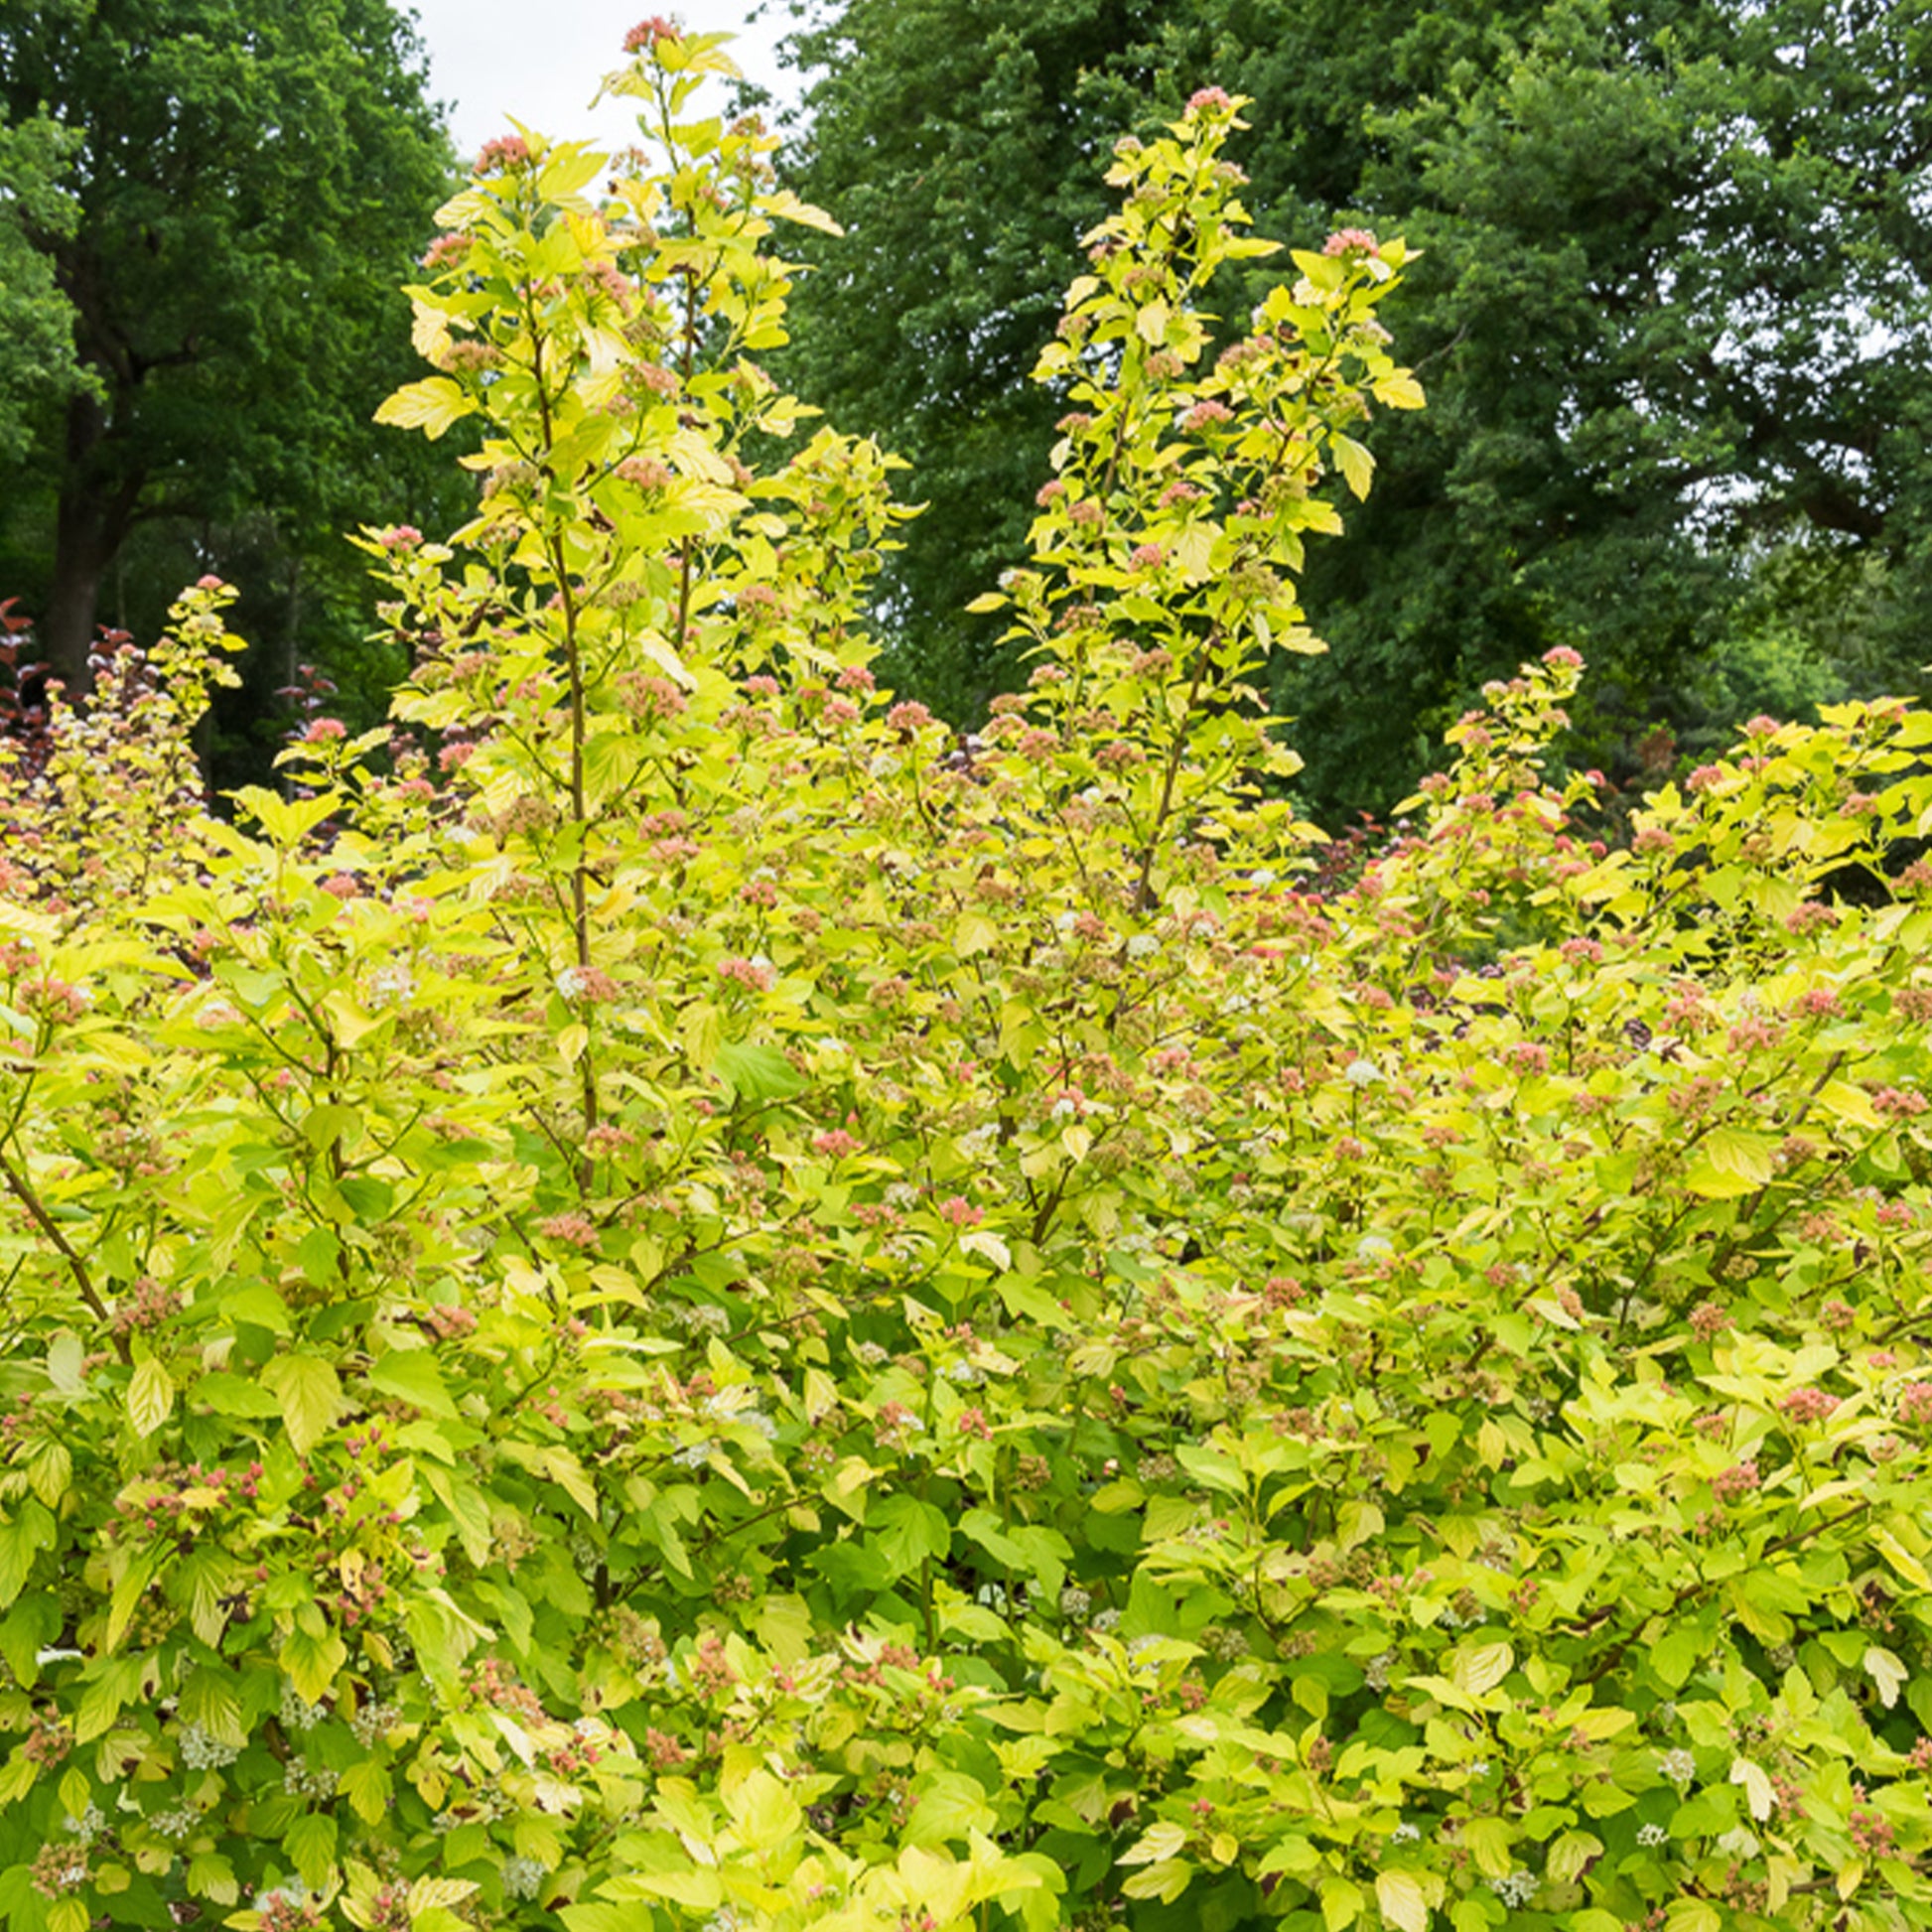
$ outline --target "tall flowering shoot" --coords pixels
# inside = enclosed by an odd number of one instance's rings
[[[1109,780],[1145,832],[1136,868],[1136,897],[1150,908],[1171,828],[1194,819],[1198,799],[1229,809],[1229,775],[1242,768],[1284,779],[1300,761],[1272,736],[1250,685],[1273,650],[1319,651],[1294,591],[1308,535],[1338,532],[1341,516],[1320,485],[1337,473],[1357,497],[1367,494],[1374,462],[1353,433],[1377,405],[1420,407],[1421,387],[1392,360],[1375,309],[1398,286],[1405,246],[1345,230],[1322,252],[1294,251],[1297,280],[1274,288],[1235,335],[1201,305],[1224,265],[1275,254],[1280,244],[1246,235],[1251,220],[1237,197],[1245,176],[1223,153],[1244,102],[1211,87],[1196,94],[1167,140],[1122,139],[1106,179],[1123,194],[1123,207],[1086,237],[1091,270],[1072,284],[1056,341],[1042,352],[1035,373],[1068,402],[1033,535],[1035,559],[981,608],[1012,602],[1018,633],[1064,679],[1055,700],[1075,716],[1097,702],[1150,755],[1135,778]]]

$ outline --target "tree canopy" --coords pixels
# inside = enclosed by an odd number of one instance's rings
[[[1868,679],[1917,668],[1900,615],[1927,566],[1932,222],[1922,186],[1932,135],[1926,6],[1840,0],[1506,0],[1478,11],[1309,0],[1189,0],[1174,6],[982,0],[973,36],[946,32],[938,0],[856,0],[819,9],[790,50],[813,76],[790,164],[799,192],[848,211],[848,237],[811,241],[791,365],[800,383],[912,456],[929,511],[895,568],[887,607],[900,670],[958,713],[970,713],[1015,673],[992,631],[959,614],[989,564],[1018,556],[1024,535],[1012,483],[1045,458],[1055,401],[1026,392],[1024,347],[1101,207],[1074,161],[1129,114],[1157,123],[1203,80],[1250,94],[1252,202],[1266,224],[1306,238],[1351,220],[1403,235],[1420,256],[1400,319],[1433,404],[1377,442],[1382,485],[1345,540],[1311,567],[1332,655],[1286,672],[1277,696],[1307,720],[1312,795],[1329,807],[1386,800],[1411,776],[1427,737],[1485,678],[1554,643],[1583,644],[1606,674],[1596,706],[1610,724],[1668,714],[1706,656],[1750,616],[1757,572],[1773,557],[1807,582],[1880,573],[1861,650]],[[1810,602],[1816,633],[1844,591]]]
[[[0,125],[0,461],[16,462],[29,446],[34,406],[64,397],[79,385],[69,310],[61,296],[50,257],[34,244],[34,235],[64,235],[70,230],[74,209],[58,185],[69,144],[59,128],[40,116],[16,126]]]
[[[322,547],[350,515],[349,491],[383,462],[369,417],[397,370],[398,278],[448,185],[451,154],[429,101],[412,29],[385,0],[307,0],[263,10],[228,0],[54,0],[10,12],[0,30],[0,111],[14,247],[29,251],[28,293],[44,322],[56,287],[86,384],[41,385],[28,488],[15,493],[17,547],[30,551],[33,533],[17,527],[53,512],[42,641],[61,675],[82,682],[102,581],[136,530],[160,522],[201,530],[252,516],[273,518],[283,550]],[[20,160],[59,163],[55,201],[18,192]]]

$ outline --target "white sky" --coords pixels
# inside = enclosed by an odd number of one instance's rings
[[[447,103],[460,156],[474,157],[484,141],[507,130],[507,114],[556,139],[594,138],[610,147],[627,146],[635,137],[634,104],[609,100],[593,115],[588,105],[605,73],[623,64],[621,42],[628,28],[654,13],[673,18],[693,33],[729,32],[742,36],[727,51],[752,79],[771,88],[781,103],[794,95],[797,81],[774,59],[775,44],[790,23],[784,0],[772,0],[761,23],[747,19],[758,0],[412,0],[422,41],[429,56],[432,97]]]

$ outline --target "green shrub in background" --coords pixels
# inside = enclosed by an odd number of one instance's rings
[[[6,1272],[0,1543],[0,1908],[21,1932],[211,1922],[258,1928],[1131,1928],[1932,1925],[1924,1309],[1928,870],[1867,909],[1817,893],[1927,823],[1926,716],[1888,703],[1773,726],[1647,803],[1628,851],[1590,850],[1538,763],[1580,670],[1567,651],[1490,690],[1399,845],[1325,900],[1297,885],[1310,840],[1266,782],[1294,765],[1251,697],[1272,651],[1307,642],[1293,587],[1305,537],[1336,527],[1326,481],[1368,487],[1364,417],[1421,400],[1375,318],[1403,251],[1356,232],[1303,255],[1230,353],[1203,360],[1208,278],[1248,242],[1224,146],[1240,103],[1204,91],[1166,140],[1116,153],[1121,196],[1040,369],[1067,407],[1030,562],[1000,592],[1037,667],[973,748],[875,686],[855,614],[897,520],[889,460],[812,423],[756,365],[783,327],[772,221],[823,219],[771,189],[758,128],[690,116],[719,44],[647,22],[621,74],[664,158],[649,174],[526,134],[493,145],[414,300],[427,375],[384,412],[431,434],[478,415],[479,513],[446,544],[372,531],[415,669],[395,708],[420,750],[370,773],[367,740],[312,724],[298,798],[245,793],[246,826],[97,822],[78,874],[58,852],[64,810],[112,757],[161,759],[192,718],[225,591],[192,593],[150,734],[13,790],[0,982],[0,1265]]]

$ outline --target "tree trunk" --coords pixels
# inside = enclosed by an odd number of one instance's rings
[[[64,684],[70,699],[83,695],[91,686],[89,660],[103,582],[129,532],[142,485],[140,478],[113,480],[103,474],[95,454],[108,433],[104,413],[93,397],[77,396],[69,405],[64,470],[58,510],[53,580],[39,641],[52,675]]]

